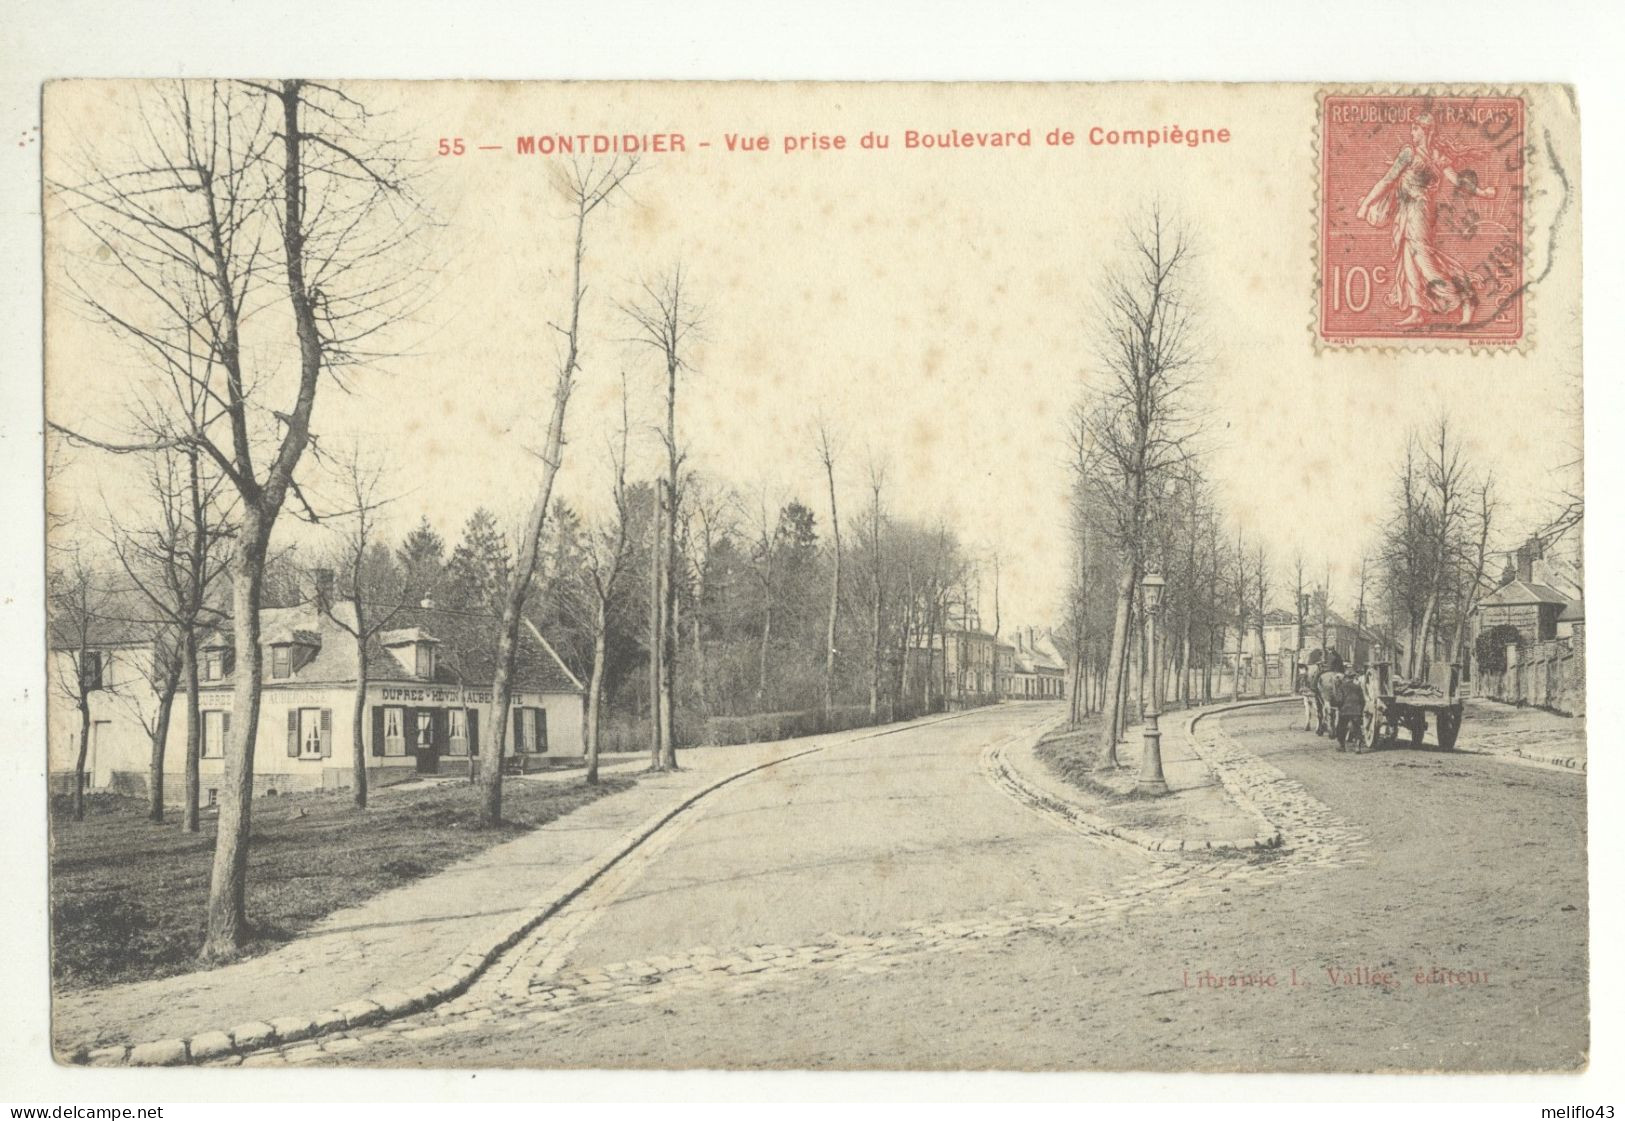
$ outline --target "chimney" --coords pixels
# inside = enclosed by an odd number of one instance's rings
[[[326,568],[318,568],[313,571],[313,590],[318,603],[331,605],[333,601],[334,581],[334,573],[332,569]]]
[[[1533,565],[1534,555],[1529,542],[1518,548],[1516,555],[1517,578],[1527,583],[1533,581]]]

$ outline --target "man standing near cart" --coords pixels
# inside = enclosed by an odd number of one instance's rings
[[[1344,675],[1337,686],[1334,695],[1336,707],[1336,735],[1339,751],[1348,751],[1348,739],[1352,736],[1356,753],[1362,753],[1364,749],[1363,719],[1366,697],[1361,675],[1351,672]]]

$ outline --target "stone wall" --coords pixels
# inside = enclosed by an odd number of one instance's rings
[[[1507,669],[1499,674],[1483,673],[1477,685],[1477,694],[1506,703],[1530,705],[1573,716],[1583,716],[1585,712],[1585,641],[1582,633],[1569,638],[1551,640],[1507,647]]]

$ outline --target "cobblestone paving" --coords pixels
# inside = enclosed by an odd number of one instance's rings
[[[1224,859],[1156,853],[1149,867],[1120,881],[1115,891],[1085,900],[1054,900],[1050,907],[998,907],[948,921],[932,920],[882,932],[835,933],[798,945],[699,946],[671,955],[584,968],[566,967],[579,936],[698,815],[681,816],[610,870],[562,912],[513,949],[465,994],[436,1008],[383,1025],[225,1059],[213,1065],[260,1066],[363,1060],[375,1044],[430,1043],[459,1033],[528,1031],[595,1006],[652,1004],[683,999],[715,999],[761,989],[787,987],[825,971],[878,974],[921,956],[984,950],[1026,932],[1061,928],[1079,930],[1120,922],[1131,912],[1177,908],[1195,899],[1258,886],[1273,879],[1359,860],[1365,839],[1282,771],[1247,751],[1209,719],[1197,724],[1197,748],[1228,788],[1238,789],[1283,836],[1282,848]],[[1032,806],[1068,828],[1076,827],[1044,806]],[[1085,830],[1095,843],[1123,844]]]

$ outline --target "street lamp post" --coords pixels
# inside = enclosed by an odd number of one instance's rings
[[[1300,593],[1298,605],[1296,635],[1297,659],[1300,665],[1305,662],[1306,623],[1310,602],[1310,597],[1308,593]]]
[[[1147,657],[1150,667],[1150,687],[1148,699],[1143,712],[1143,744],[1140,773],[1136,789],[1141,793],[1151,795],[1166,795],[1169,790],[1163,774],[1158,721],[1160,705],[1158,673],[1160,661],[1157,645],[1157,621],[1160,615],[1163,593],[1166,582],[1160,573],[1154,571],[1146,574],[1141,583],[1147,631]]]

